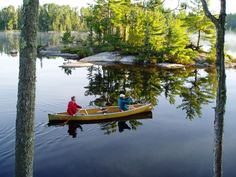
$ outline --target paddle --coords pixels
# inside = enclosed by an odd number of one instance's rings
[[[84,109],[86,114],[87,116],[88,114],[88,113],[86,109]]]
[[[71,117],[63,123],[65,125],[71,120],[73,116],[69,116]],[[86,114],[87,116],[88,114],[88,113],[86,109],[84,109]],[[78,110],[78,112],[79,112],[79,111]]]
[[[72,118],[70,118],[64,122],[63,125],[63,126],[67,124],[71,119]],[[71,117],[73,116],[69,116]]]

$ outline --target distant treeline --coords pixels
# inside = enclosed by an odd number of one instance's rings
[[[226,29],[228,30],[232,30],[236,31],[236,13],[232,14],[233,13],[227,15],[226,23],[227,21],[226,25]]]
[[[83,30],[84,29],[84,25],[81,21],[80,14],[79,16],[79,11],[77,8],[73,8],[67,5],[60,6],[52,3],[53,4],[45,4],[39,8],[39,21],[38,25],[39,31],[73,31]],[[13,6],[9,6],[0,10],[0,29],[1,31],[10,30],[19,30],[21,25],[21,15],[22,9],[21,7],[17,8]]]

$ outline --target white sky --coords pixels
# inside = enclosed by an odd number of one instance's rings
[[[47,3],[55,3],[61,5],[69,5],[75,7],[79,7],[85,6],[89,3],[93,3],[95,1],[93,0],[39,0],[41,5]],[[18,6],[22,4],[23,0],[0,0],[0,8],[2,8],[6,6],[11,5]],[[227,0],[227,13],[236,13],[236,0]],[[210,9],[214,11],[218,12],[219,6],[219,4],[220,0],[210,0],[210,5],[211,5]],[[165,3],[167,7],[171,7],[172,8],[176,7],[178,0],[165,0],[167,1]]]

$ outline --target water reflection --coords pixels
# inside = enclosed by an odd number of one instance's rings
[[[72,73],[72,69],[70,68],[64,68],[64,73],[68,75],[71,75]]]
[[[132,128],[125,122],[127,121],[120,121],[118,122],[119,132],[122,132],[126,129],[130,130]],[[142,125],[141,121],[140,124]]]
[[[72,123],[68,124],[68,134],[72,136],[72,138],[76,138],[77,136],[77,129],[81,129],[80,130],[82,133],[83,129],[81,125],[76,123]]]
[[[116,121],[108,123],[100,124],[101,128],[101,130],[105,133],[103,134],[109,135],[113,133],[116,133],[118,130],[121,134],[124,130],[137,130],[139,126],[141,126],[144,124],[138,120],[134,119],[133,120],[125,121]]]
[[[71,121],[64,123],[66,122],[56,121],[50,121],[48,124],[48,126],[64,126],[68,125],[68,133],[72,138],[76,138],[78,129],[81,131],[79,132],[83,132],[83,127],[81,126],[85,126],[87,124],[97,124],[100,128],[100,130],[104,132],[105,135],[111,135],[109,134],[120,132],[120,133],[125,131],[126,130],[137,130],[138,128],[139,127],[143,125],[143,123],[139,120],[147,119],[151,119],[152,117],[152,112],[144,112],[146,113],[142,113],[126,117],[119,119],[112,120],[107,120],[89,121],[91,122],[85,121],[87,122],[79,121]]]
[[[15,53],[12,53],[12,51],[18,51],[19,49],[19,33],[11,32],[0,32],[0,53],[5,53],[12,56],[15,56]]]
[[[4,53],[13,56],[18,56],[16,55],[19,50],[19,46],[20,32],[0,32],[0,42],[1,40],[0,47],[0,53]],[[38,45],[43,46],[56,46],[60,44],[61,42],[61,33],[53,32],[47,32],[43,33],[38,33],[37,40]]]
[[[203,105],[205,105],[214,100],[216,93],[217,86],[216,73],[215,69],[201,69],[191,68],[184,70],[179,70],[171,71],[154,68],[120,65],[110,65],[108,66],[93,66],[88,69],[88,76],[89,84],[85,87],[86,89],[85,95],[95,95],[96,99],[90,102],[90,105],[102,106],[109,105],[116,105],[120,92],[123,92],[133,98],[135,102],[141,102],[146,101],[152,103],[154,106],[158,104],[158,97],[163,96],[168,100],[170,104],[175,104],[178,97],[181,101],[181,104],[177,105],[177,109],[183,109],[186,113],[186,118],[192,120],[195,116],[201,117],[201,109]]]

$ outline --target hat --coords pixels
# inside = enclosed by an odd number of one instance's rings
[[[122,98],[126,96],[124,94],[120,94],[120,98],[121,96]]]

